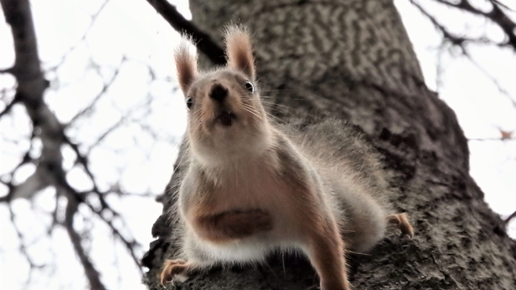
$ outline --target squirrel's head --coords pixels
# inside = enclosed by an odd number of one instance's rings
[[[185,102],[189,111],[188,118],[188,131],[191,148],[196,156],[208,163],[219,163],[220,159],[232,159],[263,151],[271,144],[271,131],[266,114],[261,102],[255,78],[255,67],[250,38],[246,30],[242,27],[232,26],[227,29],[225,38],[227,59],[228,63],[226,67],[200,74],[197,69],[197,55],[192,52],[192,43],[185,38],[175,54],[175,59],[179,83],[185,97]]]

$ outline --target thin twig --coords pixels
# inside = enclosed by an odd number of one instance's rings
[[[84,248],[81,243],[82,239],[73,226],[75,214],[76,214],[78,209],[78,205],[74,198],[68,198],[68,202],[66,207],[65,218],[64,222],[63,222],[75,251],[84,269],[92,290],[104,290],[106,289],[100,279],[100,274],[95,268],[90,259],[86,253]]]
[[[500,137],[496,137],[498,138],[468,138],[468,141],[516,141],[516,139],[514,138],[506,138],[504,139]]]
[[[72,118],[68,124],[69,125],[73,123],[78,119],[87,113],[91,111],[96,104],[101,98],[103,96],[104,96],[108,89],[115,80],[119,73],[121,64],[124,62],[125,58],[123,58],[121,62],[117,68],[116,69],[112,77],[109,81],[104,83],[102,88],[98,95],[95,97],[89,105],[78,113]]]
[[[516,217],[516,211],[515,211],[504,220],[505,225],[508,225],[511,220]]]
[[[5,108],[1,113],[0,111],[0,118],[4,115],[8,113],[9,113],[12,108],[19,100],[19,99],[15,97]]]
[[[85,40],[89,32],[95,23],[97,19],[100,14],[104,9],[109,1],[110,0],[106,0],[100,7],[97,11],[97,12],[90,16],[91,20],[88,26],[85,30],[83,34],[80,39],[65,52],[62,57],[57,64],[50,68],[48,68],[49,72],[50,70],[54,70],[56,69],[63,64],[66,59],[70,54],[73,51],[79,46],[79,44]]]
[[[434,0],[447,6],[469,12],[473,14],[482,16],[490,20],[502,29],[508,38],[506,44],[512,47],[516,52],[516,22],[511,19],[501,8],[508,8],[504,5],[500,5],[498,1],[491,0],[490,3],[492,3],[493,7],[490,12],[485,12],[476,8],[467,0],[461,0],[453,3],[448,1],[442,0]]]
[[[475,62],[468,51],[465,44],[470,43],[493,44],[501,47],[506,46],[513,46],[509,43],[496,43],[486,38],[479,38],[475,39],[456,35],[448,30],[445,26],[438,22],[436,18],[427,11],[415,0],[410,0],[411,3],[435,26],[437,30],[441,32],[445,40],[449,41],[452,45],[457,47],[460,49],[463,56],[467,57],[470,62],[480,70],[483,74],[489,78],[502,94],[506,95],[515,107],[516,105],[516,101],[512,99],[508,93],[495,78],[491,76],[488,72]],[[437,2],[460,9],[463,8],[473,13],[483,15],[487,17],[484,12],[472,7],[469,3],[464,5],[468,1],[461,1],[460,7],[455,4],[442,0],[436,0]],[[516,51],[516,46],[513,47]]]

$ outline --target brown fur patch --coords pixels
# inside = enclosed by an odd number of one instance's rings
[[[226,31],[225,39],[227,52],[228,63],[229,67],[239,70],[246,74],[251,80],[255,80],[255,70],[254,59],[252,53],[252,47],[249,35],[245,28],[237,26],[229,26]]]
[[[314,228],[316,231],[311,233],[310,240],[309,257],[312,264],[316,270],[320,278],[322,289],[327,290],[349,290],[350,288],[346,273],[346,266],[344,256],[344,244],[340,236],[336,222],[328,220],[326,221],[322,221]]]
[[[222,243],[250,236],[259,232],[269,231],[273,228],[273,224],[271,215],[265,211],[256,209],[252,210],[240,211],[236,210],[228,212],[216,213],[218,214],[208,213],[209,207],[200,208],[198,207],[191,213],[194,215],[193,224],[198,234],[209,241],[216,243]]]
[[[189,39],[183,38],[181,41],[179,46],[175,52],[174,57],[176,65],[178,79],[181,89],[186,97],[187,92],[190,86],[198,74],[197,65],[197,56],[192,50],[192,45]]]

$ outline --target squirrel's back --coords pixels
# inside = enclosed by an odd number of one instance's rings
[[[318,171],[322,179],[325,195],[330,201],[334,214],[339,222],[343,238],[352,251],[365,252],[371,249],[377,242],[383,238],[387,222],[385,217],[392,212],[391,206],[388,200],[391,190],[388,185],[388,173],[382,169],[379,157],[361,131],[343,121],[332,119],[318,121],[300,128],[282,126],[281,130],[289,137],[298,149]]]

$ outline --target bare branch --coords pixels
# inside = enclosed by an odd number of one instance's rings
[[[16,104],[17,100],[15,99],[9,103],[1,113],[0,111],[0,118],[4,115],[10,112],[10,111],[15,104]]]
[[[63,56],[56,65],[50,68],[49,69],[49,70],[53,70],[60,66],[62,64],[63,64],[66,59],[70,54],[73,51],[78,47],[80,43],[84,41],[89,32],[95,23],[99,15],[104,9],[109,1],[110,0],[106,0],[100,7],[97,11],[97,12],[90,16],[91,18],[89,25],[86,29],[81,37],[77,43],[70,47],[63,55]]]
[[[463,46],[464,42],[468,40],[463,37],[461,37],[454,35],[447,30],[443,25],[438,22],[436,18],[427,12],[419,3],[414,1],[415,0],[410,0],[411,3],[424,15],[429,19],[436,28],[437,29],[442,33],[444,38],[451,42],[452,44],[460,47],[462,51],[466,54],[465,48]]]
[[[193,37],[196,43],[196,47],[205,55],[206,55],[214,65],[225,65],[226,63],[225,54],[223,49],[215,43],[209,35],[197,27],[190,21],[189,21],[182,16],[173,5],[164,0],[147,0],[148,3],[178,32],[185,33]]]
[[[497,0],[488,0],[494,4],[496,4],[505,9],[509,11],[514,12],[514,10],[510,8],[506,5]]]
[[[41,190],[45,189],[49,185],[47,176],[42,168],[38,167],[34,173],[30,176],[21,184],[15,187],[12,192],[11,199],[22,198],[29,199],[33,195]]]
[[[19,102],[19,99],[15,93],[14,97],[9,104],[6,105],[5,109],[1,112],[0,113],[0,118],[4,116],[4,115],[9,113],[15,104]],[[4,93],[6,92],[4,91],[3,91]]]
[[[488,78],[489,78],[492,83],[496,86],[499,92],[507,97],[514,107],[516,107],[516,102],[510,95],[507,91],[507,90],[503,88],[499,81],[488,72],[472,58],[469,54],[465,53],[464,54],[477,69]],[[503,138],[500,140],[506,140],[511,138]]]
[[[87,158],[80,153],[78,146],[69,140],[65,133],[65,126],[61,123],[43,100],[43,94],[48,85],[42,73],[39,61],[33,21],[28,0],[0,0],[6,20],[11,27],[14,42],[16,61],[12,72],[18,83],[16,95],[20,103],[24,105],[33,124],[34,130],[38,130],[43,145],[41,155],[38,159],[38,165],[34,177],[26,182],[26,191],[30,193],[49,185],[55,186],[57,191],[63,191],[68,200],[66,211],[66,218],[63,224],[66,228],[77,255],[78,255],[90,284],[91,289],[105,289],[99,278],[99,274],[94,268],[81,244],[81,236],[73,229],[73,220],[79,204],[85,204],[103,221],[110,227],[114,234],[128,249],[135,263],[140,265],[133,248],[137,245],[136,241],[125,238],[114,225],[112,221],[103,217],[104,211],[109,210],[115,217],[119,216],[106,202],[103,195],[98,189],[89,167]],[[65,144],[70,145],[77,155],[78,162],[82,165],[94,184],[94,192],[101,202],[102,207],[99,211],[86,201],[85,195],[80,194],[68,184],[62,164],[63,157],[60,148]],[[2,199],[10,200],[12,192],[17,190],[10,184],[10,194]]]
[[[105,290],[106,289],[100,280],[100,275],[93,265],[85,251],[81,243],[82,238],[75,230],[73,226],[75,213],[77,213],[78,205],[75,199],[69,197],[66,209],[64,224],[73,246],[76,253],[83,266],[86,275],[90,284],[91,289]]]
[[[13,68],[11,67],[6,69],[2,69],[1,68],[0,73],[11,73],[13,72]]]
[[[1,183],[8,188],[8,194],[5,196],[0,197],[0,203],[6,202],[10,202],[12,193],[14,188],[14,185],[10,182],[5,182],[0,179],[0,183]]]
[[[134,240],[129,240],[123,236],[119,230],[115,227],[112,220],[106,218],[102,215],[102,211],[96,209],[88,203],[85,203],[96,215],[108,225],[112,232],[114,236],[120,240],[125,246],[129,252],[130,256],[138,267],[141,274],[143,274],[140,264],[139,260],[134,250],[136,246],[139,246],[137,242],[133,239]],[[112,212],[115,217],[119,217],[119,214],[111,209]]]
[[[119,127],[120,127],[120,125],[126,121],[127,117],[125,117],[127,116],[123,117],[110,127],[103,132],[87,150],[88,154],[88,156],[91,151],[96,146],[111,133]]]
[[[29,263],[30,267],[29,277],[27,281],[26,280],[26,285],[30,284],[30,279],[32,272],[33,269],[39,268],[43,268],[44,266],[45,265],[36,264],[33,260],[29,254],[24,236],[18,227],[15,220],[15,214],[12,209],[10,203],[8,207],[9,208],[10,220],[15,230],[20,243],[19,248],[20,251],[27,261]]]
[[[457,2],[453,3],[445,0],[435,0],[438,2],[445,5],[465,11],[469,12],[473,14],[482,16],[490,20],[502,29],[506,35],[508,39],[506,44],[512,47],[516,52],[516,25],[515,21],[511,20],[509,16],[501,8],[509,9],[504,5],[500,4],[498,1],[492,0],[488,1],[494,6],[489,12],[484,12],[472,6],[468,0],[461,0]]]
[[[8,175],[10,181],[8,184],[4,182],[1,182],[7,185],[8,185],[10,191],[9,195],[13,193],[11,192],[14,191],[14,187],[15,187],[12,183],[12,178],[16,170],[25,164],[33,162],[33,160],[30,155],[30,153],[33,147],[33,141],[35,136],[35,132],[33,130],[32,133],[30,137],[30,145],[29,147],[18,164],[8,173],[1,176],[3,178]]]
[[[69,124],[71,124],[77,120],[79,118],[92,110],[96,103],[100,100],[102,96],[104,96],[108,89],[114,81],[118,75],[120,71],[120,64],[119,66],[115,71],[111,79],[103,84],[103,86],[100,92],[99,93],[87,107],[82,110],[77,114],[70,120]],[[122,62],[126,59],[124,58],[123,58],[121,62]]]
[[[505,225],[508,225],[511,220],[516,217],[516,211],[515,211],[504,220]]]
[[[507,91],[500,84],[497,80],[493,77],[484,69],[479,65],[474,60],[469,53],[465,45],[467,43],[472,43],[491,44],[499,46],[512,46],[507,43],[496,43],[486,38],[479,38],[475,39],[456,35],[452,33],[445,27],[440,23],[438,22],[436,18],[427,11],[417,2],[413,0],[409,1],[425,16],[429,19],[439,32],[440,31],[443,35],[444,39],[448,41],[453,45],[460,48],[462,54],[470,60],[472,64],[478,68],[485,76],[489,78],[502,94],[506,95],[511,102],[516,106],[516,102],[512,99]],[[437,0],[440,3],[447,4],[454,7],[456,5],[443,0]],[[483,12],[472,7],[471,9],[476,9],[474,10],[479,12],[475,14],[481,14],[485,12]],[[514,48],[516,51],[516,46]]]
[[[94,206],[85,200],[84,196],[79,193],[69,185],[64,176],[59,172],[53,172],[57,182],[57,185],[66,192],[69,200],[73,199],[75,203],[79,204],[81,203],[85,205],[100,219],[110,228],[114,236],[120,240],[126,247],[133,260],[142,274],[144,274],[140,266],[139,260],[135,252],[134,248],[140,245],[134,240],[130,240],[124,237],[121,233],[115,226],[112,219],[106,218],[103,214],[104,210],[109,210],[113,216],[115,218],[120,216],[118,212],[109,207],[103,198],[103,194],[100,192],[95,192],[99,197],[101,201],[102,207],[100,210],[95,208]]]
[[[468,138],[468,141],[516,141],[516,139],[512,138],[504,138],[498,137],[496,138]]]
[[[77,144],[73,143],[66,135],[64,137],[63,135],[64,141],[64,142],[70,146],[75,153],[77,158],[77,163],[81,164],[89,178],[90,178],[93,184],[93,188],[95,192],[99,192],[94,176],[89,167],[89,164],[88,157],[82,154],[81,153]]]

